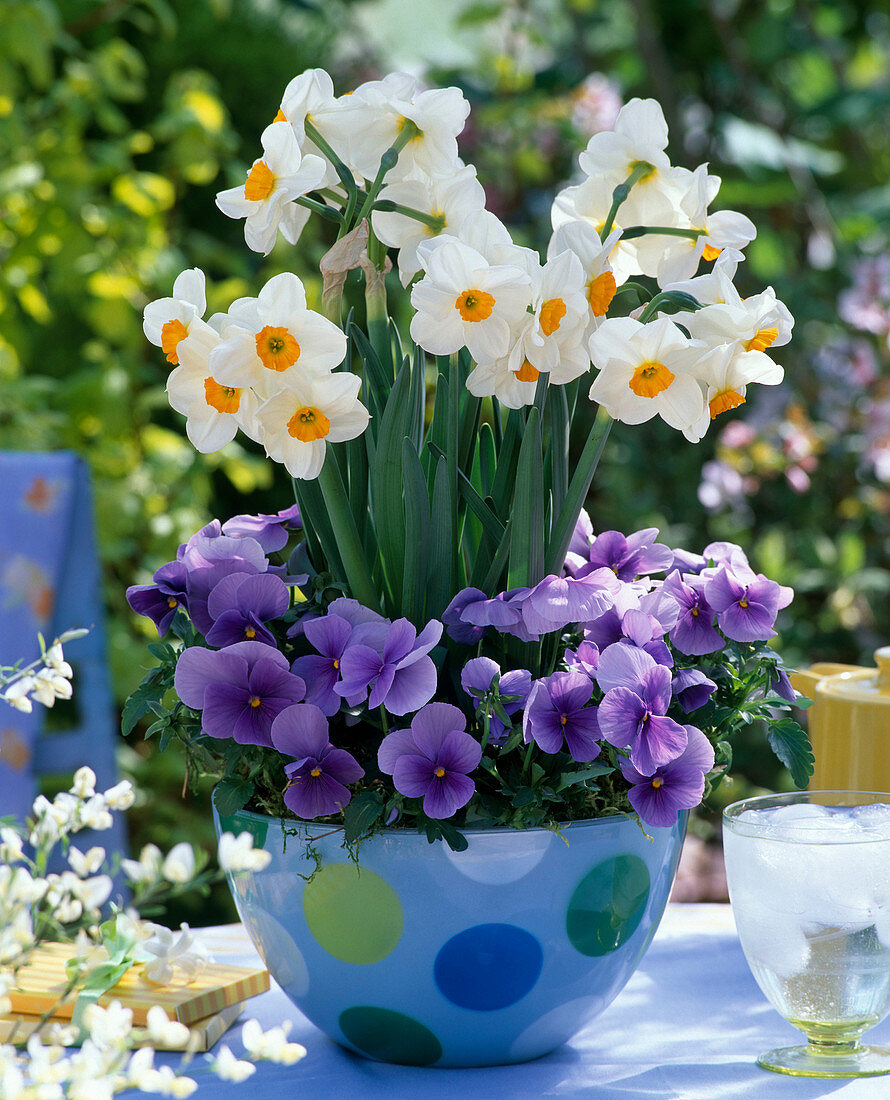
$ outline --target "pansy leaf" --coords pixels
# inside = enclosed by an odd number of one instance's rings
[[[805,788],[814,770],[814,754],[807,734],[801,726],[791,718],[785,718],[767,725],[767,739],[774,753],[790,772],[793,781],[800,790]]]
[[[347,844],[351,844],[370,833],[382,817],[385,806],[385,801],[383,793],[377,790],[368,790],[361,792],[352,798],[343,811],[344,827],[344,838]]]
[[[556,790],[561,791],[565,789],[613,772],[614,768],[609,764],[594,762],[580,769],[563,773],[557,785]]]
[[[221,817],[230,817],[246,806],[254,792],[254,783],[239,776],[228,776],[220,781],[214,789],[214,802]]]

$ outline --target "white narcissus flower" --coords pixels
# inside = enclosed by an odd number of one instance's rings
[[[538,372],[526,362],[522,350],[521,341],[518,341],[507,355],[491,362],[477,364],[467,377],[466,384],[468,391],[476,397],[494,396],[505,408],[516,409],[533,405],[537,388]]]
[[[612,193],[616,184],[604,176],[588,178],[583,183],[566,188],[556,195],[551,211],[551,223],[554,231],[558,231],[564,226],[579,222],[587,224],[598,239],[605,225],[612,203]],[[633,215],[623,205],[618,208],[608,239],[612,244],[607,254],[607,259],[617,287],[640,272],[636,254],[635,240],[625,241],[620,238],[620,231],[634,224]],[[660,225],[672,219],[672,205],[664,199],[658,212],[661,218]],[[612,236],[619,230],[617,237]]]
[[[251,1019],[245,1022],[242,1031],[242,1041],[247,1052],[255,1059],[264,1059],[286,1065],[294,1064],[306,1055],[306,1050],[301,1044],[288,1042],[287,1037],[291,1027],[290,1021],[264,1032],[256,1019]]]
[[[175,280],[171,297],[155,300],[145,307],[143,317],[143,330],[148,340],[163,350],[168,362],[174,365],[178,364],[178,345],[196,327],[200,327],[206,307],[205,273],[196,267],[182,272]]]
[[[180,363],[168,376],[166,388],[171,407],[186,417],[186,434],[193,446],[201,453],[211,453],[221,449],[233,440],[239,428],[252,439],[257,440],[256,412],[259,404],[256,394],[248,387],[233,386],[219,381],[213,374],[210,364],[210,354],[222,342],[219,334],[208,327],[206,332],[194,333],[180,345]]]
[[[477,178],[476,169],[466,165],[449,177],[405,180],[386,186],[379,197],[441,219],[441,225],[437,232],[424,222],[397,212],[373,211],[372,226],[380,241],[390,247],[399,249],[398,266],[401,282],[405,287],[422,267],[417,250],[422,243],[443,232],[461,238],[461,228],[469,216],[484,210],[485,192]]]
[[[741,251],[730,248],[724,248],[716,259],[710,272],[685,280],[665,283],[662,289],[666,291],[679,291],[690,295],[703,305],[716,304],[740,305],[742,300],[733,282],[738,266],[745,258]]]
[[[347,340],[342,330],[322,315],[308,308],[303,282],[293,273],[283,273],[270,279],[260,291],[258,297],[237,299],[221,321],[223,337],[209,354],[209,365],[214,378],[222,385],[232,387],[253,387],[261,399],[273,396],[284,388],[292,388],[307,377],[327,375],[343,362],[347,349]]]
[[[332,133],[341,147],[347,147],[349,165],[367,179],[373,180],[378,172],[382,155],[393,145],[408,121],[419,130],[401,151],[396,165],[386,177],[390,183],[419,173],[432,177],[450,175],[458,166],[457,136],[462,130],[469,112],[469,104],[457,87],[420,90],[416,78],[404,73],[391,73],[382,79],[361,84],[352,94],[339,99],[339,110],[324,117],[325,135]]]
[[[567,250],[549,259],[542,267],[536,258],[535,269],[531,274],[533,288],[532,313],[519,341],[523,358],[522,369],[548,374],[551,384],[564,385],[589,370],[590,359],[583,342],[587,329],[588,307],[584,291],[584,273],[579,257]]]
[[[715,260],[725,248],[741,250],[756,236],[756,228],[751,220],[741,213],[729,210],[709,212],[708,207],[716,196],[720,185],[720,177],[708,174],[706,165],[701,165],[693,172],[678,168],[673,170],[677,178],[687,180],[687,191],[679,200],[680,221],[683,227],[703,232],[696,238],[655,234],[636,239],[637,255],[644,271],[655,270],[659,285],[663,287],[695,276],[701,259]]]
[[[325,160],[326,171],[318,186],[325,187],[339,184],[339,175],[318,147],[306,136],[305,123],[308,118],[332,147],[341,160],[346,160],[345,152],[336,147],[336,138],[329,140],[325,123],[326,117],[337,110],[337,102],[331,77],[326,71],[318,68],[307,70],[291,80],[284,91],[279,111],[274,122],[285,121],[290,123],[299,146],[304,156],[309,152]]]
[[[309,211],[293,201],[320,187],[327,172],[326,162],[313,154],[302,155],[294,131],[287,121],[274,122],[264,130],[261,138],[263,157],[254,162],[243,185],[220,192],[216,197],[216,204],[223,213],[232,218],[245,218],[245,240],[250,249],[267,255],[273,249],[279,229],[289,243],[296,244],[308,218]]]
[[[421,245],[419,251],[426,275],[412,290],[411,301],[416,311],[409,328],[413,340],[431,354],[445,355],[457,352],[465,345],[477,363],[492,362],[508,354],[515,333],[524,318],[531,296],[531,282],[526,272],[514,265],[490,265],[483,255],[454,238],[444,236],[431,243],[433,247]]]
[[[547,255],[548,261],[566,250],[573,252],[580,261],[584,277],[584,291],[588,306],[587,336],[591,336],[607,314],[617,289],[616,281],[610,262],[610,256],[620,237],[620,230],[613,230],[605,241],[601,241],[599,235],[588,222],[576,220],[563,223],[553,234],[548,246]]]
[[[232,872],[250,871],[257,872],[266,868],[271,860],[271,853],[254,848],[253,837],[249,832],[243,831],[236,838],[233,833],[225,832],[220,836],[218,848],[218,862],[223,871]]]
[[[645,324],[625,317],[607,319],[590,339],[590,356],[599,372],[589,391],[590,398],[602,405],[611,416],[625,423],[638,424],[658,415],[674,428],[685,432],[698,422],[704,409],[703,393],[693,371],[704,350],[694,346],[674,323],[664,317]]]
[[[172,848],[164,859],[161,868],[163,877],[169,882],[177,884],[184,884],[188,882],[194,877],[196,865],[195,853],[192,845],[187,842],[180,842]]]
[[[705,399],[707,404],[700,421],[687,433],[687,437],[696,442],[703,437],[711,421],[721,414],[745,403],[747,385],[753,383],[776,385],[782,382],[784,375],[783,368],[774,362],[769,356],[758,350],[745,351],[737,344],[722,344],[703,356],[696,365],[694,373],[706,388]]]
[[[327,442],[341,442],[358,437],[366,429],[369,419],[368,409],[357,399],[362,379],[348,372],[336,372],[326,376],[295,380],[292,386],[264,402],[258,412],[263,444],[269,458],[284,465],[292,476],[306,480],[317,478],[324,464]]]

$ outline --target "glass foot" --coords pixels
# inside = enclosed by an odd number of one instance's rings
[[[757,1064],[763,1068],[779,1073],[794,1076],[826,1078],[851,1078],[890,1074],[890,1049],[856,1044],[835,1044],[831,1050],[824,1045],[813,1044],[773,1049],[762,1054],[757,1060]]]

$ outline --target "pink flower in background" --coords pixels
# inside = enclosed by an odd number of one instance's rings
[[[864,258],[855,265],[853,273],[854,285],[839,296],[838,308],[841,318],[855,328],[883,336],[890,334],[890,253],[884,253],[875,257]]]
[[[592,73],[575,89],[571,121],[576,130],[583,136],[590,136],[601,131],[613,129],[619,112],[623,104],[620,92],[616,84],[602,73]]]

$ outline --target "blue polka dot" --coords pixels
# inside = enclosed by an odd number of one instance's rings
[[[491,1011],[504,1008],[517,1002],[533,988],[541,972],[543,960],[542,949],[537,939],[526,930],[510,924],[492,923],[478,925],[455,935],[442,947],[435,960],[434,971],[437,987],[446,998],[458,1006],[479,1011]]]

